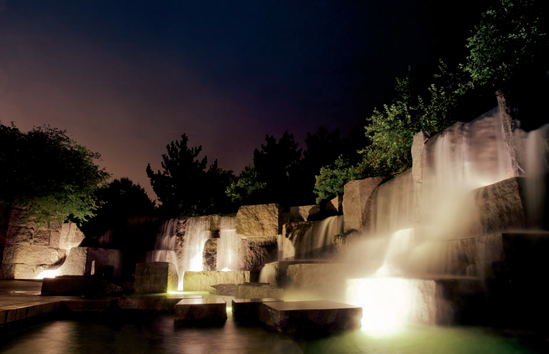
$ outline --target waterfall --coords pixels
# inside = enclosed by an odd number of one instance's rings
[[[178,258],[182,261],[181,266],[183,271],[203,271],[203,251],[205,242],[210,238],[210,218],[206,216],[204,217],[193,217],[185,219],[184,224],[184,231],[183,240],[180,247],[181,247],[178,251]]]
[[[217,270],[227,271],[232,270],[240,270],[242,267],[240,259],[239,251],[241,247],[241,237],[236,232],[236,216],[220,216],[219,221],[219,233],[220,237],[217,244]]]
[[[335,241],[335,236],[343,232],[343,216],[332,216],[320,221],[303,222],[297,223],[292,223],[293,228],[286,236],[295,249],[294,259],[306,259],[325,258],[329,257]]]
[[[156,240],[155,250],[147,252],[147,262],[168,262],[174,264],[177,270],[179,278],[178,290],[183,290],[183,276],[185,271],[199,271],[203,270],[202,258],[204,244],[210,236],[210,222],[208,217],[192,217],[180,221],[177,219],[171,219],[164,222],[159,229]],[[181,234],[177,235],[179,226]]]

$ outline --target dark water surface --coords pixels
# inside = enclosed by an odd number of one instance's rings
[[[194,328],[174,326],[172,317],[168,315],[123,315],[107,318],[65,319],[36,324],[26,328],[0,333],[0,353],[48,354],[73,353],[190,353],[194,354],[253,353],[279,353],[283,354],[306,353],[441,353],[477,353],[481,354],[496,353],[543,353],[547,347],[539,336],[528,336],[504,335],[482,328],[463,328],[417,327],[409,328],[397,334],[381,337],[370,336],[359,330],[326,338],[313,340],[301,339],[269,332],[259,327],[239,327],[230,317],[223,327],[211,328]]]

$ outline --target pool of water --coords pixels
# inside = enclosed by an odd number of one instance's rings
[[[223,327],[211,328],[192,328],[175,326],[172,317],[168,315],[145,316],[126,314],[109,318],[101,317],[57,320],[33,325],[6,333],[0,333],[0,353],[48,354],[71,353],[133,353],[190,353],[194,354],[255,353],[279,353],[283,354],[306,353],[400,353],[437,353],[477,353],[481,354],[496,353],[500,354],[513,353],[545,353],[548,347],[540,336],[534,336],[511,334],[506,335],[482,328],[409,327],[396,334],[381,336],[371,336],[359,330],[321,339],[303,339],[269,332],[259,327],[241,327],[229,318]]]

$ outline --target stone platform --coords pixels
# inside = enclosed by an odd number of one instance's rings
[[[276,302],[262,303],[259,309],[259,320],[269,328],[280,333],[304,335],[309,336],[324,336],[335,332],[354,329],[360,327],[362,315],[362,308],[332,301],[320,300],[314,301]]]
[[[152,295],[147,295],[133,294],[135,295],[121,297],[118,301],[118,307],[123,310],[130,310],[151,311],[166,312],[173,313],[175,305],[183,299],[201,299],[203,295],[181,295],[177,294],[171,295],[160,294]]]
[[[195,298],[183,299],[176,304],[174,310],[174,322],[181,325],[189,324],[192,325],[210,325],[214,326],[219,325],[223,325],[227,319],[226,307],[226,303],[223,298],[213,297],[208,297],[204,298]]]
[[[263,303],[281,301],[281,300],[274,298],[259,298],[255,299],[232,299],[232,308],[233,318],[240,323],[250,324],[254,324],[259,322],[259,308]]]

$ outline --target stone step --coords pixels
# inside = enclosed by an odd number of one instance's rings
[[[259,306],[264,303],[269,302],[282,301],[275,298],[258,298],[254,299],[232,299],[232,308],[233,318],[240,323],[244,323],[248,324],[255,323],[259,322]]]
[[[173,295],[155,295],[141,296],[137,295],[131,296],[124,296],[118,300],[118,306],[123,310],[138,310],[151,311],[174,312],[175,305],[183,299],[202,299],[203,295],[181,295],[175,294]]]
[[[28,319],[33,317],[58,311],[61,307],[61,301],[56,300],[50,301],[39,300],[37,301],[30,301],[23,303],[19,303],[13,302],[8,305],[2,305],[0,309],[0,326],[6,324]]]
[[[226,303],[223,298],[213,297],[206,297],[201,299],[183,299],[176,304],[174,310],[174,320],[177,324],[208,325],[221,325],[226,321],[227,317]]]
[[[360,327],[362,315],[362,308],[354,306],[336,302],[324,300],[317,300],[315,301],[275,302],[262,303],[259,307],[259,318],[261,322],[271,329],[280,333],[305,335],[310,336],[325,336],[335,332],[354,329]]]

